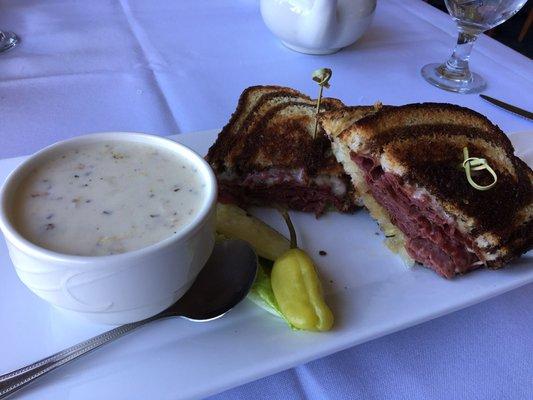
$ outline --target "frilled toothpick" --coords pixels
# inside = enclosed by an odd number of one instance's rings
[[[328,88],[330,87],[329,83],[328,83],[332,75],[332,70],[328,68],[321,68],[314,71],[312,75],[312,79],[317,82],[320,87],[318,96],[317,101],[315,116],[315,123],[313,135],[313,138],[316,138],[316,136],[318,125],[318,119],[317,117],[320,110],[321,101],[324,87]]]

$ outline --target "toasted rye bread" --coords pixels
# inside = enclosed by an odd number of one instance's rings
[[[315,121],[315,105],[298,102],[287,102],[270,108],[262,117],[251,123],[249,128],[244,134],[245,138],[232,151],[228,156],[230,163],[238,167],[239,172],[247,172],[274,167],[281,168],[303,168],[307,175],[314,176],[320,173],[334,173],[338,175],[344,173],[341,165],[337,163],[330,151],[328,156],[324,156],[330,146],[329,142],[322,130],[318,130],[316,139],[312,137]],[[325,99],[325,107],[329,107],[329,99]]]
[[[320,115],[320,122],[333,142],[333,151],[351,177],[360,198],[388,234],[395,237],[396,245],[403,248],[405,237],[391,222],[390,215],[371,194],[361,170],[352,159],[352,155],[365,155],[377,160],[383,171],[399,176],[405,182],[416,190],[418,195],[425,196],[448,217],[454,219],[461,233],[473,240],[480,260],[490,267],[499,268],[512,258],[529,250],[533,245],[533,204],[532,191],[533,173],[527,165],[515,156],[512,144],[502,131],[485,117],[469,109],[447,104],[426,103],[387,108],[361,119],[361,108],[346,109],[344,117],[339,120],[339,112],[330,112]],[[498,183],[488,191],[475,190],[467,181],[464,170],[461,166],[463,159],[462,147],[468,147],[471,156],[485,158],[498,175]],[[481,184],[488,184],[491,178],[481,173],[474,178]]]
[[[316,171],[321,157],[316,157],[318,150],[329,145],[322,130],[317,133],[318,140],[313,140],[312,135],[314,126],[316,101],[293,89],[273,86],[256,86],[246,89],[242,94],[235,112],[229,122],[223,129],[214,145],[210,148],[207,157],[208,161],[219,171],[236,169],[240,172],[276,167],[310,168],[310,171]],[[321,110],[333,110],[344,106],[338,99],[322,98]],[[331,161],[324,165],[331,165]],[[336,164],[333,157],[330,159]]]
[[[219,134],[216,142],[210,147],[207,157],[211,163],[219,168],[224,159],[226,154],[230,149],[233,142],[237,140],[242,125],[250,113],[265,95],[280,91],[280,87],[276,86],[253,86],[244,90],[239,99],[237,107],[235,111],[232,115],[229,121]]]
[[[262,204],[272,200],[279,193],[278,197],[291,198],[290,185],[297,185],[299,192],[294,192],[293,199],[284,203],[303,210],[312,210],[319,214],[325,210],[328,187],[335,193],[335,208],[344,211],[353,211],[352,190],[347,184],[348,179],[342,167],[335,159],[331,151],[331,145],[322,128],[318,126],[317,135],[313,137],[316,120],[316,101],[293,89],[274,86],[257,86],[246,89],[242,94],[235,112],[205,157],[217,174],[223,195],[229,194],[228,198],[239,199],[249,198],[252,204]],[[331,98],[322,98],[320,112],[344,108],[344,104],[339,100]],[[266,189],[271,185],[276,185],[269,198]],[[349,189],[349,194],[339,194]],[[267,174],[261,175],[264,170]]]

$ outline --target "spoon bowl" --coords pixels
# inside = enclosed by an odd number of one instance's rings
[[[209,321],[222,316],[246,297],[255,279],[257,271],[257,255],[250,245],[241,240],[231,239],[217,243],[208,261],[187,293],[165,311],[170,316],[180,316],[193,321]]]

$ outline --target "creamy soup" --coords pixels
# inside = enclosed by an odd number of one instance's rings
[[[102,141],[102,142],[82,144],[78,147],[64,152],[44,162],[30,173],[16,192],[14,207],[14,223],[17,229],[25,238],[42,247],[66,254],[89,256],[107,255],[132,251],[158,242],[176,233],[192,220],[202,203],[205,185],[198,171],[188,160],[162,148],[125,141]]]

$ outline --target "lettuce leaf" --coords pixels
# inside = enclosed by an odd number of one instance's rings
[[[260,307],[272,314],[284,320],[288,325],[292,327],[281,311],[276,300],[272,289],[270,276],[272,265],[272,261],[259,257],[258,264],[258,269],[256,279],[248,295],[248,298]]]

